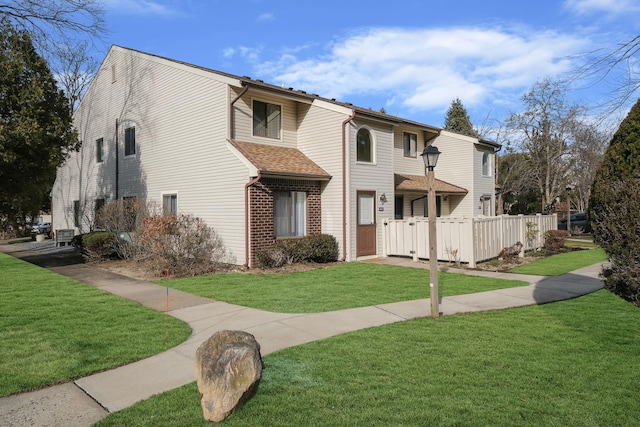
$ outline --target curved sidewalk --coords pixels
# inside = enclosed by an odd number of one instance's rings
[[[430,316],[430,300],[426,299],[385,304],[330,312],[307,314],[273,313],[212,300],[173,290],[169,290],[169,314],[188,323],[193,332],[187,341],[163,353],[117,368],[81,378],[75,381],[31,392],[0,398],[0,418],[2,425],[19,426],[88,426],[114,412],[155,395],[195,381],[194,361],[196,348],[216,331],[227,329],[244,330],[254,335],[261,346],[262,354],[352,331],[423,317]],[[557,277],[543,277],[442,268],[441,270],[467,274],[529,281],[528,286],[441,298],[441,310],[443,315],[478,312],[547,303],[573,298],[601,289],[603,285],[599,277],[600,263]],[[86,264],[46,265],[47,257],[33,252],[7,251],[2,251],[46,267],[58,273],[78,280],[160,311],[165,310],[167,288],[155,284],[137,280]],[[416,268],[429,268],[427,263],[417,263],[400,258],[388,258],[367,261],[378,263],[401,265]]]

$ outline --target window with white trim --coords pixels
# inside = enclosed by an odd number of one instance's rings
[[[276,139],[280,139],[281,135],[281,106],[260,101],[254,99],[253,104],[253,135],[256,136],[271,138]]]
[[[491,176],[491,159],[489,153],[484,152],[486,153],[483,153],[482,162],[482,175],[485,176]]]
[[[274,199],[274,232],[276,238],[305,236],[307,233],[307,197],[306,192],[296,191],[274,191],[273,195]]]
[[[408,157],[417,158],[417,135],[410,133],[403,133],[403,137],[404,157]]]
[[[165,216],[172,215],[177,215],[177,194],[163,194],[163,213]]]
[[[131,156],[136,154],[136,146],[135,131],[135,127],[130,127],[125,129],[125,156]]]
[[[373,137],[368,128],[362,128],[358,130],[356,138],[357,150],[357,155],[356,157],[358,162],[374,163],[374,146]]]

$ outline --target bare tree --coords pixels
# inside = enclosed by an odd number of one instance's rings
[[[541,198],[542,210],[551,205],[554,201],[564,190],[567,180],[567,174],[572,166],[572,160],[569,155],[571,147],[575,139],[573,132],[575,128],[582,110],[579,106],[567,103],[564,98],[566,87],[559,81],[546,78],[535,84],[531,90],[522,97],[524,112],[512,114],[507,120],[507,126],[510,131],[510,139],[516,148],[527,154],[528,168],[532,180],[536,186]]]
[[[90,46],[88,41],[82,41],[75,44],[65,43],[56,45],[53,55],[49,62],[53,72],[61,87],[64,91],[69,102],[70,111],[74,111],[76,106],[93,79],[98,70],[99,64],[90,54]]]
[[[0,14],[4,19],[8,19],[17,29],[27,31],[31,36],[34,43],[42,53],[46,52],[53,53],[57,43],[79,37],[93,39],[99,39],[106,31],[103,6],[101,0],[5,0],[0,6]]]

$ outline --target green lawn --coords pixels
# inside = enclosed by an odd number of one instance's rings
[[[29,390],[79,377],[141,359],[163,351],[186,340],[191,332],[189,326],[182,322],[140,305],[1,253],[0,254],[0,396]]]
[[[514,268],[510,272],[514,273],[549,276],[556,276],[594,264],[607,261],[606,253],[601,249],[584,250],[572,251],[543,258],[534,262]]]
[[[275,312],[304,313],[329,311],[409,300],[429,298],[429,274],[428,270],[353,262],[304,272],[285,274],[225,274],[168,280],[160,282],[162,285],[205,297],[249,307]],[[439,272],[439,295],[444,296],[464,294],[527,285],[524,281],[504,280]]]
[[[279,351],[264,357],[265,370],[258,394],[243,408],[224,422],[228,426],[347,426],[624,426],[638,425],[640,418],[638,399],[640,389],[640,310],[603,290],[579,298],[552,304],[492,312],[445,317],[438,320],[424,319],[363,330]],[[204,426],[197,387],[193,383],[160,395],[109,416],[99,426]]]

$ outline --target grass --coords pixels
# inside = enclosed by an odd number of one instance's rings
[[[601,249],[584,250],[572,251],[543,258],[534,262],[520,266],[509,271],[514,273],[550,276],[555,276],[567,273],[574,270],[598,263],[607,261],[606,253]]]
[[[286,274],[225,274],[168,280],[160,282],[162,285],[205,297],[249,307],[275,312],[304,313],[329,311],[409,300],[429,298],[428,270],[352,262],[309,271]],[[444,296],[457,295],[527,285],[524,281],[504,280],[439,272],[439,295]]]
[[[141,359],[163,351],[186,340],[191,332],[189,326],[182,322],[140,305],[1,253],[0,255],[0,351],[0,396],[21,392],[72,379]]]
[[[436,321],[424,319],[363,330],[279,351],[264,357],[265,370],[258,394],[244,407],[224,422],[226,426],[304,425],[349,426],[475,426],[498,425],[536,426],[637,426],[640,415],[637,397],[640,392],[640,339],[640,310],[604,290],[575,299],[551,304],[485,313],[445,317]],[[157,396],[109,416],[98,426],[205,426],[195,382]]]

